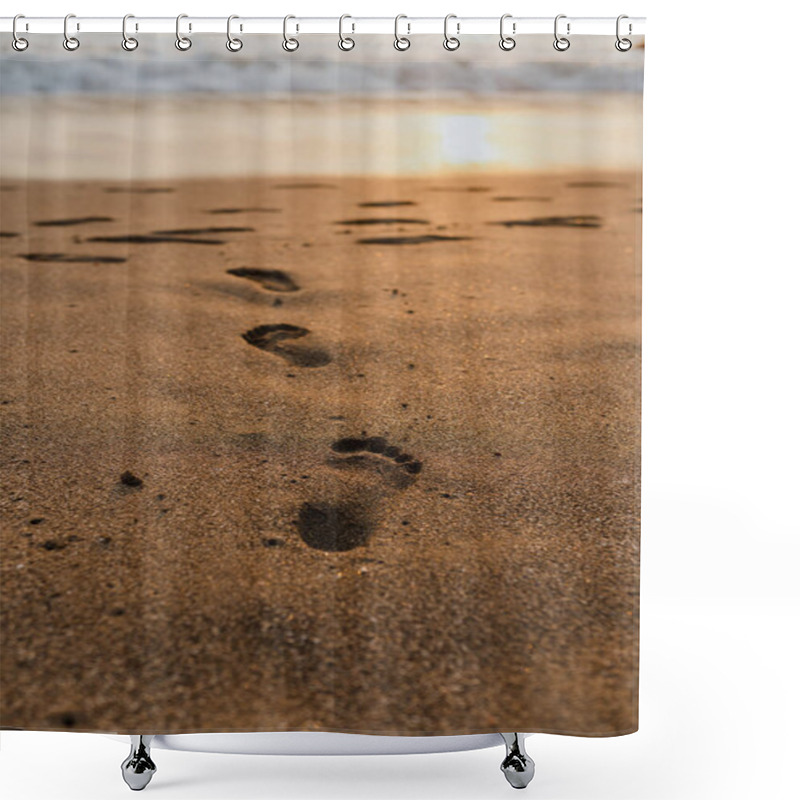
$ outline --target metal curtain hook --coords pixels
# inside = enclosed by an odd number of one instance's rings
[[[298,49],[300,44],[298,38],[288,37],[288,24],[289,20],[293,20],[297,18],[291,14],[284,17],[283,28],[283,39],[282,46],[285,51],[289,52],[293,52]],[[299,32],[299,25],[296,25],[296,31]]]
[[[180,25],[182,19],[188,18],[188,14],[179,14],[176,19],[176,37],[175,46],[180,51],[185,51],[191,48],[192,44],[191,39],[181,34]],[[188,28],[191,32],[191,23]]]
[[[80,45],[79,40],[75,37],[69,35],[68,28],[68,23],[70,19],[73,19],[77,16],[74,14],[67,14],[64,19],[64,35],[63,46],[66,50],[71,52],[77,50]]]
[[[568,18],[564,14],[560,14],[555,17],[554,26],[554,41],[553,45],[556,50],[560,52],[566,51],[570,46],[570,41],[565,37],[559,37],[558,26],[559,20]],[[570,23],[567,21],[566,30],[567,37],[570,32]]]
[[[237,52],[241,50],[243,46],[243,43],[241,39],[233,37],[232,32],[231,24],[234,19],[240,19],[237,15],[228,16],[226,32],[227,36],[226,47],[230,52]]]
[[[136,18],[132,14],[128,14],[123,17],[122,26],[122,35],[123,37],[121,45],[123,49],[129,52],[136,50],[139,44],[137,39],[128,35],[127,32],[127,20]],[[138,30],[138,26],[136,26],[136,30]]]
[[[512,19],[512,14],[503,14],[500,20],[500,37],[499,46],[502,50],[507,51],[513,50],[516,45],[515,39],[511,36],[506,35],[504,32],[504,24],[506,19]],[[516,33],[516,25],[512,21],[512,33]]]
[[[400,19],[408,19],[406,15],[401,14],[401,15],[396,16],[395,20],[394,33],[395,38],[394,43],[394,47],[399,51],[403,51],[408,50],[411,45],[410,39],[406,37],[401,37],[399,34],[399,23]],[[407,34],[410,35],[410,23],[407,22]]]
[[[17,29],[17,24],[19,19],[25,19],[24,15],[19,14],[14,16],[12,26],[12,46],[15,51],[20,52],[24,51],[28,48],[29,44],[28,40],[19,36]]]
[[[450,19],[457,19],[457,15],[453,14],[448,14],[444,20],[444,36],[443,47],[449,51],[454,51],[458,49],[460,45],[460,40],[455,36],[450,36],[448,33],[448,25]],[[456,22],[456,33],[460,33],[460,23]]]
[[[353,38],[349,37],[344,37],[343,32],[343,24],[345,19],[353,19],[349,14],[343,14],[339,20],[339,40],[338,45],[341,50],[348,51],[352,50],[355,46],[355,42]],[[355,24],[351,22],[352,32],[355,30]]]
[[[623,19],[629,19],[628,15],[620,15],[616,21],[616,37],[615,48],[621,52],[626,52],[632,48],[632,43],[630,39],[620,37],[620,24]],[[628,26],[628,35],[632,35],[632,25],[629,21]]]

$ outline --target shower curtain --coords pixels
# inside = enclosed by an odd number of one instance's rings
[[[352,51],[338,49],[336,36],[307,36],[289,53],[275,36],[246,37],[237,53],[226,49],[224,35],[198,35],[185,53],[169,35],[141,35],[136,51],[123,50],[118,35],[86,34],[72,53],[54,36],[33,37],[25,53],[2,44],[1,197],[2,203],[2,671],[0,723],[4,728],[132,733],[318,730],[390,735],[434,735],[516,731],[606,736],[637,729],[640,392],[641,116],[644,40],[621,53],[612,34],[574,38],[568,51],[555,51],[552,37],[532,35],[503,52],[496,36],[469,36],[451,53],[433,36],[419,36],[402,52],[385,35],[356,35]]]

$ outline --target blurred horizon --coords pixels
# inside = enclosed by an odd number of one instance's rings
[[[564,95],[505,97],[482,102],[439,96],[411,100],[324,95],[259,99],[246,95],[146,95],[127,103],[117,95],[5,96],[0,121],[0,173],[4,179],[81,180],[146,180],[225,177],[289,176],[420,176],[586,170],[638,170],[641,162],[641,94],[572,94]]]
[[[639,46],[623,54],[613,50],[614,37],[586,36],[576,39],[566,53],[554,53],[551,36],[529,36],[509,53],[498,49],[496,36],[471,36],[456,52],[445,52],[438,37],[420,36],[408,52],[396,52],[391,45],[391,37],[378,34],[357,36],[356,48],[344,54],[337,49],[334,38],[326,36],[306,37],[295,54],[282,52],[274,36],[244,36],[242,51],[228,54],[218,37],[197,38],[191,49],[182,54],[174,48],[174,36],[158,34],[141,37],[141,46],[131,54],[122,50],[117,35],[93,34],[85,36],[83,46],[72,54],[64,51],[55,37],[36,38],[25,52],[3,51],[0,58],[0,95],[85,93],[154,94],[181,92],[293,93],[298,94],[330,92],[357,95],[424,93],[438,89],[471,96],[526,91],[553,92],[642,92],[644,49]]]
[[[172,35],[145,36],[134,53],[123,52],[118,36],[87,35],[79,51],[66,53],[54,37],[37,38],[23,54],[9,48],[0,55],[0,167],[4,178],[115,180],[276,175],[441,175],[589,169],[638,169],[641,162],[641,122],[644,49],[617,53],[613,36],[576,37],[567,53],[555,53],[549,36],[531,36],[509,53],[499,49],[496,36],[474,36],[454,53],[445,51],[437,37],[419,37],[410,53],[396,51],[386,35],[359,36],[354,50],[343,54],[330,36],[304,39],[297,53],[283,53],[274,37],[246,37],[242,52],[228,53],[218,37],[199,39],[187,53],[177,52]]]

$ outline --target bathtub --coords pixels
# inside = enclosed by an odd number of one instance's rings
[[[121,766],[123,778],[130,788],[136,791],[142,790],[148,785],[156,770],[151,751],[155,749],[227,754],[290,755],[375,755],[440,753],[483,749],[505,744],[506,755],[499,767],[512,787],[522,789],[530,783],[534,774],[534,763],[525,750],[526,733],[495,733],[448,736],[390,736],[351,734],[328,732],[254,732],[250,733],[217,733],[154,735],[137,734],[128,736],[110,735],[112,739],[130,740],[130,753]]]

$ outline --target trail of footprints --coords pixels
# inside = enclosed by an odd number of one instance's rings
[[[359,498],[307,501],[301,505],[295,522],[301,539],[311,548],[331,552],[344,552],[367,544],[373,532],[374,501],[368,490]],[[368,436],[365,431],[360,437],[339,438],[331,444],[326,464],[332,468],[375,477],[386,491],[399,491],[413,485],[422,469],[422,461],[379,436]],[[306,328],[286,322],[257,325],[241,335],[250,345],[283,359],[291,365],[306,368],[319,368],[328,365],[332,360],[327,351],[306,341],[311,332]],[[250,267],[227,269],[229,275],[254,282],[266,291],[282,293],[298,292],[301,288],[290,274],[282,270]],[[489,223],[508,227],[600,227],[603,221],[596,215],[580,216],[554,216],[511,220]],[[427,234],[400,236],[380,236],[357,239],[360,244],[398,245],[463,240],[471,237]],[[385,217],[348,218],[335,223],[343,226],[430,225],[429,220],[413,217]],[[359,207],[380,209],[416,205],[411,200],[361,202]],[[500,201],[529,200],[549,202],[549,197],[502,197],[493,198]],[[179,235],[207,233],[198,229],[156,232],[162,234]],[[209,213],[238,213],[239,209],[218,209]],[[490,191],[485,187],[469,187],[464,191],[477,192]]]
[[[332,552],[343,552],[367,544],[374,528],[374,505],[362,499],[371,496],[368,490],[361,500],[310,501],[302,503],[295,522],[301,539],[311,548]],[[384,493],[405,489],[414,483],[422,469],[422,461],[379,436],[369,436],[363,431],[361,436],[340,438],[332,443],[325,463],[333,469],[350,471],[368,480],[377,480]],[[326,350],[308,341],[309,329],[289,323],[270,323],[256,326],[241,335],[248,344],[300,368],[321,368],[331,363],[332,358]],[[91,236],[86,241],[129,244],[172,243],[219,245],[226,242],[215,237],[220,234],[252,232],[254,228],[239,226],[207,226],[196,228],[160,230],[144,235]],[[253,282],[266,291],[277,293],[293,293],[302,290],[294,278],[284,270],[250,267],[238,267],[226,271],[231,276]],[[593,215],[578,216],[547,216],[487,223],[507,227],[602,227],[602,219]],[[411,245],[443,241],[461,241],[472,237],[429,234],[381,236],[357,239],[358,244]],[[123,263],[127,258],[115,256],[97,256],[53,252],[22,254],[22,258],[32,262],[87,263]],[[408,225],[430,225],[428,220],[412,217],[387,217],[350,218],[336,223],[345,226]],[[114,222],[104,215],[37,221],[39,227],[69,227],[87,224]],[[281,209],[260,207],[232,208],[209,209],[208,214],[277,213]],[[173,192],[172,187],[108,187],[104,191],[150,194]],[[359,202],[361,208],[379,209],[413,206],[416,202],[405,200]],[[551,201],[550,197],[497,196],[494,201]],[[466,188],[432,187],[433,191],[489,192],[489,187],[471,186]],[[284,189],[335,188],[329,185],[296,183],[274,187]],[[601,188],[620,184],[586,181],[567,185],[576,188]],[[2,237],[15,237],[16,233],[3,232]]]
[[[331,552],[344,552],[367,544],[374,530],[375,499],[368,491],[358,499],[305,501],[300,507],[295,521],[301,540],[311,548]],[[365,432],[361,437],[344,437],[333,442],[326,462],[331,468],[359,473],[366,479],[373,477],[380,482],[386,491],[402,490],[415,481],[422,468],[422,462],[379,436],[367,436]],[[324,367],[332,361],[331,357],[323,348],[306,343],[306,337],[311,333],[307,328],[287,323],[271,323],[257,326],[242,334],[242,338],[249,344],[283,359],[294,366],[310,368]],[[284,270],[247,267],[228,269],[227,274],[254,282],[267,291],[286,293],[300,291],[300,285]],[[344,224],[358,224],[353,220]]]
[[[217,237],[221,234],[254,232],[255,228],[243,226],[203,226],[205,227],[158,230],[147,234],[99,235],[88,237],[85,241],[98,243],[151,244],[172,243],[202,245],[225,245],[226,241]],[[540,216],[529,218],[492,221],[485,224],[509,228],[530,227],[601,228],[604,220],[595,215],[575,215],[571,216]],[[386,235],[358,238],[357,244],[391,246],[463,241],[473,237],[430,233],[407,235]],[[280,292],[297,291],[299,287],[282,271],[243,267],[227,271],[232,275],[253,280],[269,291]],[[34,252],[20,255],[24,259],[35,262],[66,263],[125,263],[127,258],[119,256],[98,256],[70,254],[59,252]],[[342,220],[335,224],[348,227],[399,225],[430,225],[429,220],[413,217],[365,217]],[[95,215],[82,217],[36,221],[35,225],[41,227],[71,227],[83,225],[115,222],[111,217]],[[113,186],[103,189],[109,193],[125,193],[149,195],[174,192],[175,188],[164,186],[142,187]],[[256,207],[225,207],[209,209],[206,213],[217,215],[248,213],[278,213],[280,208]],[[565,183],[566,188],[599,189],[624,188],[625,184],[612,181],[591,180]],[[414,206],[416,202],[408,200],[386,200],[382,201],[365,201],[358,204],[360,208],[379,209]],[[445,192],[486,193],[492,190],[484,186],[448,187],[432,186],[430,191]],[[497,196],[490,199],[501,202],[522,201],[550,202],[553,197],[535,196]],[[274,185],[275,189],[334,189],[331,184],[299,183]],[[244,335],[248,342],[268,351],[279,352],[258,339],[251,331]],[[17,232],[0,232],[2,238],[16,238]],[[12,191],[18,187],[2,186],[2,191]],[[318,366],[323,364],[319,361],[304,366]],[[640,205],[631,211],[641,213]]]

